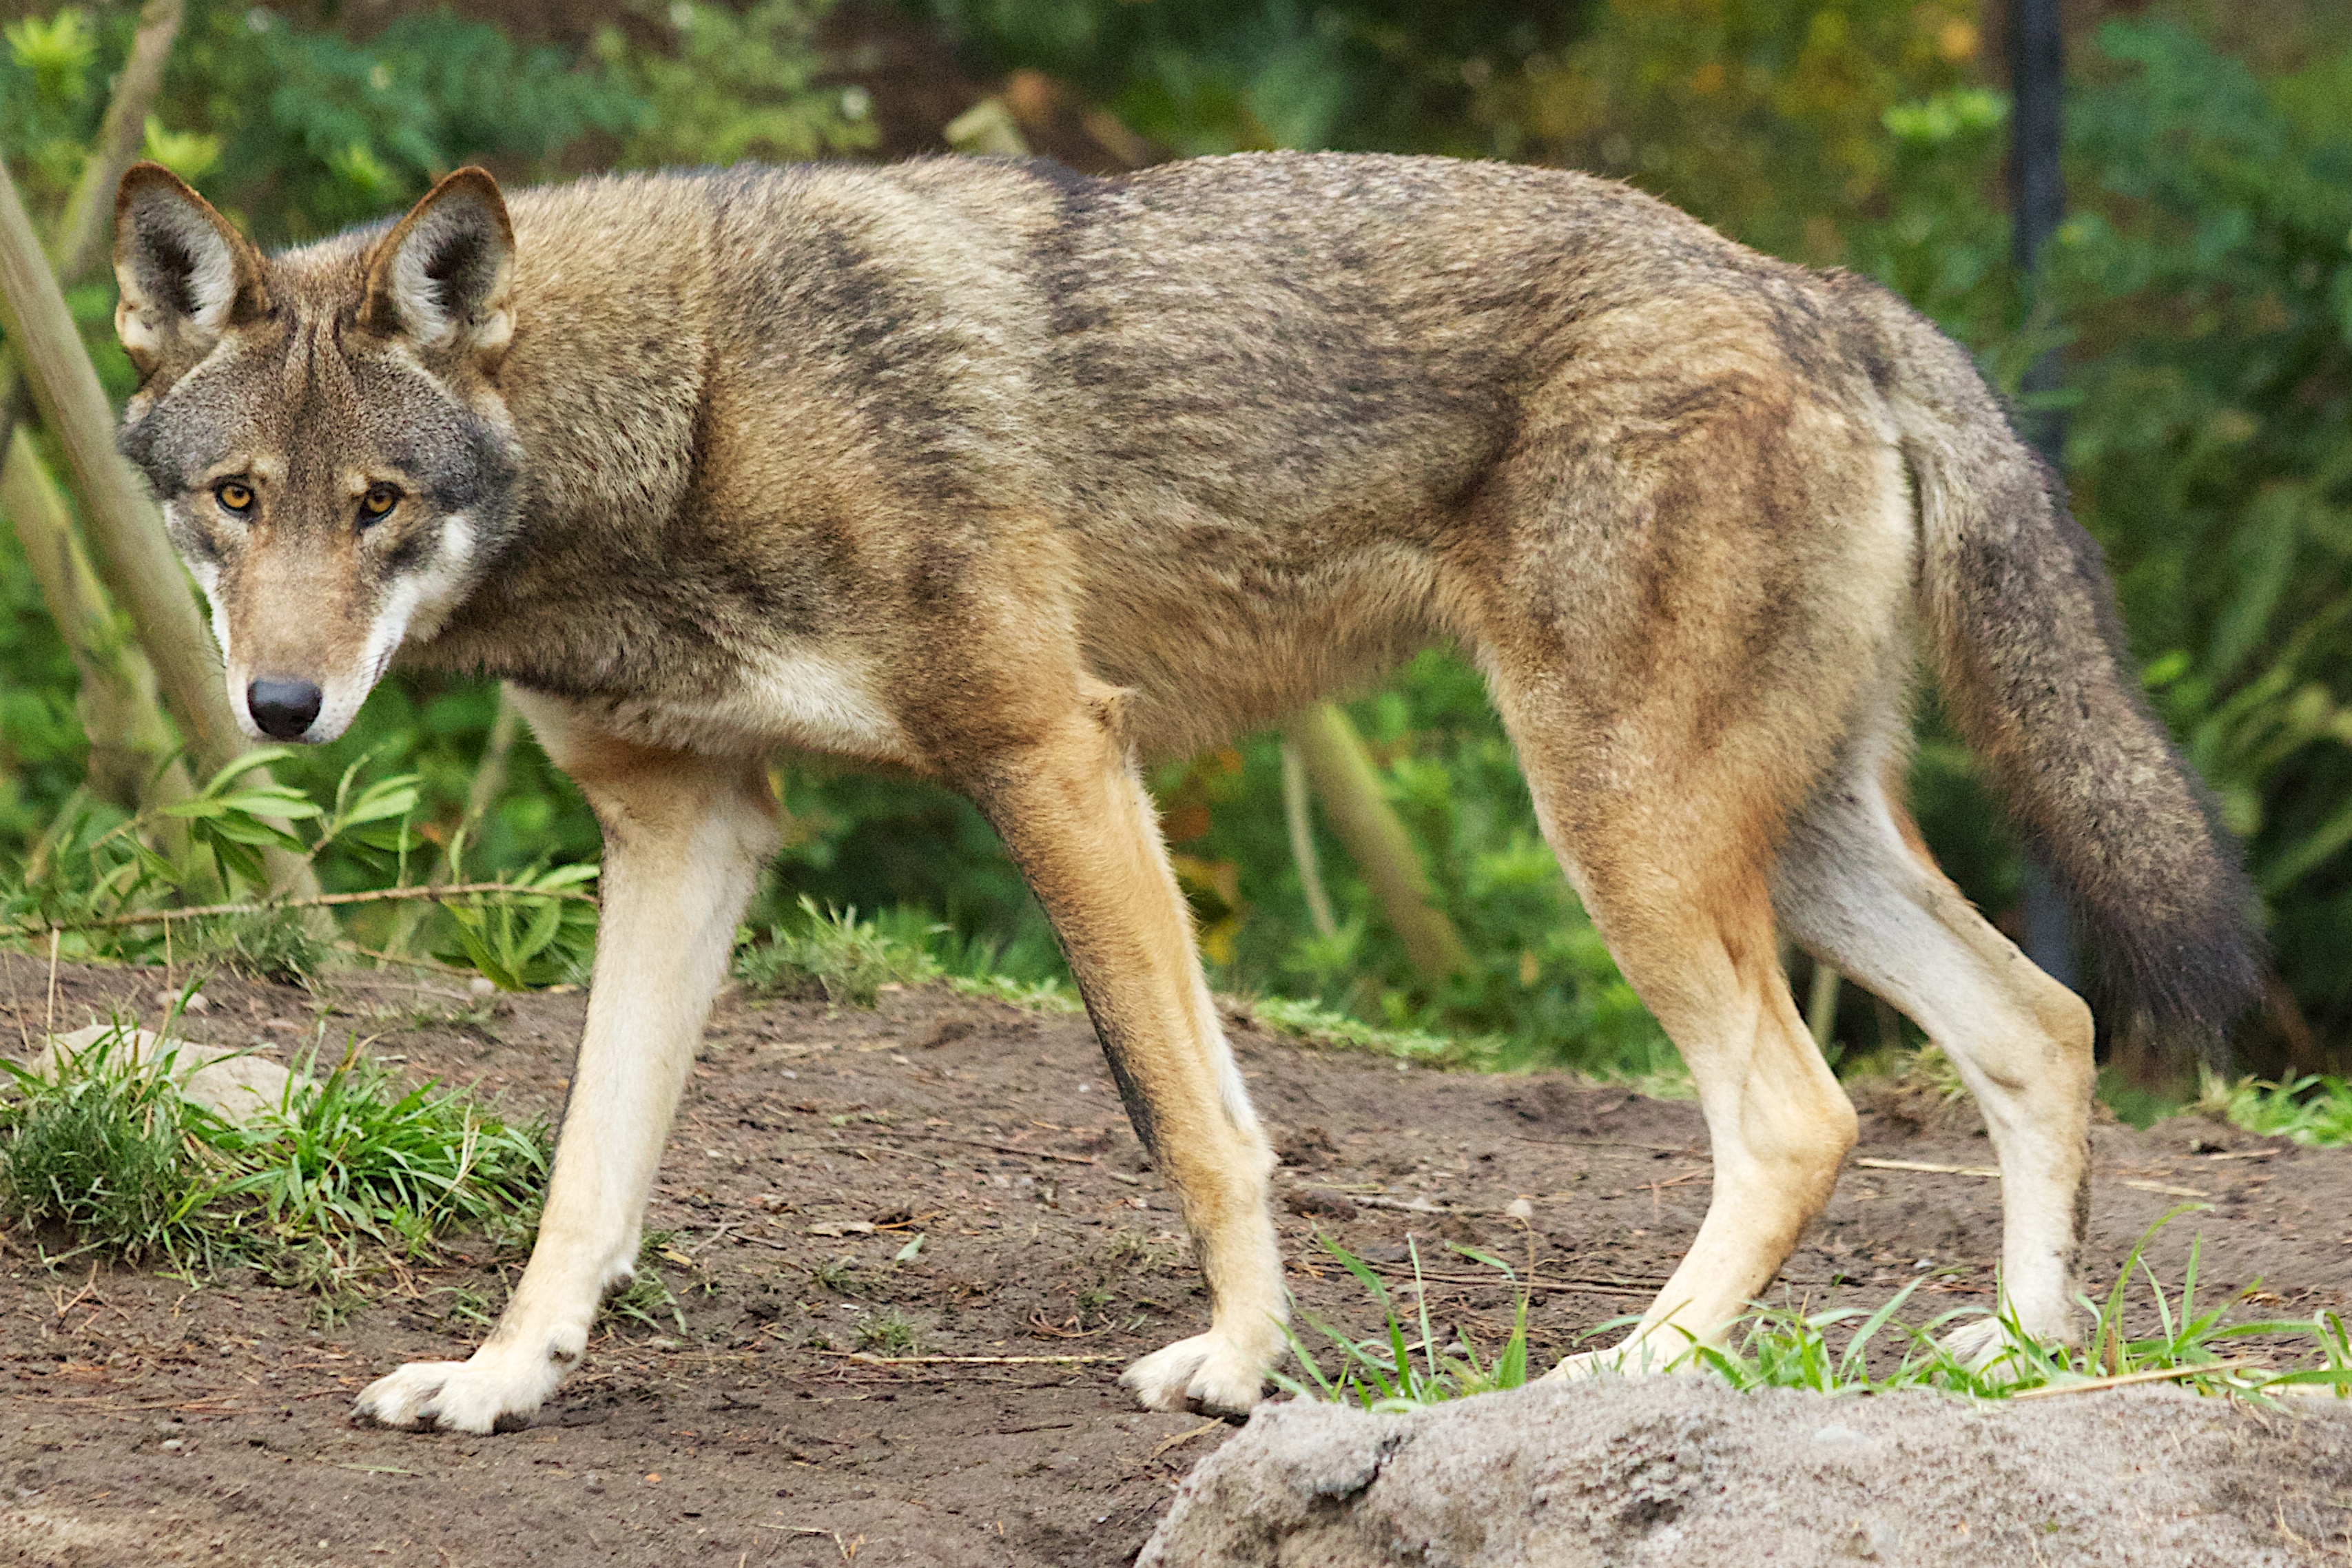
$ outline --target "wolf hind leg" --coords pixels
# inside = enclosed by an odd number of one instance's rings
[[[997,830],[1055,925],[1136,1131],[1177,1194],[1213,1299],[1210,1330],[1138,1360],[1120,1380],[1150,1408],[1244,1413],[1259,1402],[1265,1375],[1284,1350],[1287,1306],[1268,1196],[1274,1158],[1232,1058],[1197,958],[1191,920],[1165,854],[1150,801],[1106,712],[1084,700],[1040,724],[1037,738],[989,758],[963,783]]]
[[[1897,799],[1901,750],[1890,741],[1859,755],[1831,776],[1793,824],[1775,869],[1774,900],[1789,934],[1813,955],[1902,1009],[1946,1052],[1982,1109],[2003,1177],[2002,1309],[2025,1332],[2047,1343],[2074,1343],[2080,1331],[2073,1301],[2074,1269],[2087,1200],[2088,1125],[2094,1079],[2092,1016],[2083,1001],[2035,966],[1973,908],[1935,865]],[[1987,1320],[1955,1335],[1952,1349],[1982,1361],[1999,1351],[2003,1336],[1998,1321]]]
[[[603,1296],[631,1277],[646,1199],[680,1093],[756,874],[775,842],[772,803],[761,770],[751,764],[650,750],[588,733],[567,722],[563,708],[537,699],[525,709],[548,752],[580,784],[604,827],[603,907],[587,1018],[535,1246],[523,1276],[492,1334],[465,1363],[410,1363],[362,1390],[354,1415],[384,1426],[484,1433],[522,1425],[582,1355]]]
[[[1539,817],[1622,972],[1678,1048],[1694,1079],[1712,1146],[1714,1187],[1707,1212],[1690,1249],[1630,1335],[1619,1344],[1564,1361],[1553,1376],[1590,1370],[1665,1370],[1696,1342],[1714,1342],[1769,1282],[1829,1196],[1856,1132],[1855,1112],[1805,1029],[1780,964],[1767,878],[1769,837],[1744,810],[1733,779],[1703,773],[1621,794],[1575,795],[1538,746],[1520,747]]]

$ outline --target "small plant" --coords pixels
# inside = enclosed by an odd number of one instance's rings
[[[571,864],[516,874],[506,879],[518,889],[444,904],[456,945],[437,954],[443,961],[473,968],[507,992],[585,980],[592,956],[596,921],[595,907],[574,895],[598,876],[596,865]]]
[[[917,1354],[922,1337],[919,1326],[894,1306],[860,1320],[856,1329],[857,1342],[860,1349],[873,1354],[893,1356]]]
[[[1427,1306],[1417,1242],[1407,1240],[1414,1278],[1419,1338],[1411,1342],[1386,1287],[1367,1265],[1329,1237],[1318,1232],[1318,1243],[1371,1294],[1385,1318],[1382,1334],[1359,1342],[1313,1314],[1300,1314],[1341,1355],[1338,1373],[1327,1375],[1296,1333],[1286,1329],[1294,1353],[1321,1399],[1384,1413],[1409,1411],[1444,1401],[1521,1386],[1527,1382],[1528,1290],[1507,1263],[1477,1249],[1448,1244],[1454,1251],[1496,1270],[1519,1290],[1513,1326],[1501,1348],[1488,1361],[1459,1329],[1452,1350],[1440,1347]],[[1307,1386],[1277,1373],[1273,1381],[1293,1395],[1307,1396]]]
[[[2193,1109],[2259,1135],[2284,1137],[2305,1146],[2336,1147],[2352,1142],[2352,1083],[2341,1078],[2312,1076],[2284,1082],[2258,1081],[2249,1077],[2231,1083],[2206,1068],[2201,1074],[2202,1091]]]
[[[635,1267],[627,1284],[605,1299],[602,1312],[608,1319],[625,1319],[660,1332],[664,1328],[661,1319],[666,1317],[682,1338],[688,1331],[680,1300],[655,1260],[662,1258],[691,1267],[691,1258],[675,1250],[676,1233],[664,1230],[654,1230],[644,1233]]]
[[[845,1255],[816,1265],[810,1269],[810,1278],[814,1284],[842,1296],[854,1298],[866,1294],[869,1286],[857,1276],[855,1258]]]
[[[859,921],[856,910],[822,910],[805,894],[798,900],[804,925],[772,927],[766,942],[747,947],[737,959],[736,973],[752,990],[864,1007],[875,1006],[883,984],[917,984],[939,978],[941,968],[919,940],[887,931],[873,921]]]

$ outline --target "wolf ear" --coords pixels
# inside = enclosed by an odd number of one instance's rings
[[[446,175],[380,244],[369,258],[362,321],[369,329],[385,336],[406,337],[425,352],[470,352],[485,371],[494,370],[512,336],[511,290],[514,247],[512,230],[502,197],[493,176],[476,166]]]
[[[127,170],[117,189],[114,263],[121,296],[115,318],[119,338],[142,375],[150,373],[175,349],[201,358],[229,326],[265,315],[269,308],[261,256],[231,224],[184,182],[157,163],[142,162]]]

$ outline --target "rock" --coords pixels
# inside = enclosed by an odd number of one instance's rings
[[[36,1075],[54,1080],[61,1066],[108,1042],[110,1055],[128,1054],[144,1065],[168,1054],[172,1063],[170,1069],[184,1098],[232,1121],[245,1123],[282,1104],[294,1076],[279,1064],[248,1051],[163,1037],[146,1029],[125,1030],[115,1025],[96,1025],[52,1038],[31,1066]]]
[[[1262,1406],[1243,1433],[1192,1470],[1137,1567],[1294,1563],[1339,1568],[1444,1563],[1458,1568],[1790,1567],[1877,1561],[1929,1568],[2042,1563],[2144,1568],[2285,1565],[2296,1561],[2270,1512],[2283,1489],[2325,1491],[2352,1465],[2352,1409],[2317,1401],[2285,1417],[2165,1388],[2112,1392],[2011,1405],[1976,1405],[1927,1392],[1839,1398],[1781,1389],[1741,1395],[1710,1378],[1597,1375],[1391,1415],[1301,1401]]]

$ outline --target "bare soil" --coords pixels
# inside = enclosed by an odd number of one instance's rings
[[[1086,1021],[921,990],[887,994],[876,1012],[723,998],[674,1134],[648,1225],[672,1233],[663,1267],[686,1323],[614,1319],[532,1428],[488,1439],[353,1428],[352,1394],[403,1360],[466,1354],[520,1265],[483,1239],[461,1240],[445,1264],[383,1279],[370,1302],[326,1322],[313,1297],[243,1276],[197,1284],[78,1257],[53,1266],[62,1237],[0,1232],[0,1562],[53,1564],[603,1563],[1111,1565],[1130,1563],[1185,1473],[1233,1429],[1135,1409],[1114,1382],[1126,1361],[1200,1327],[1206,1311],[1171,1200],[1130,1134]],[[1368,1303],[1314,1246],[1318,1226],[1394,1278],[1410,1278],[1405,1242],[1454,1240],[1536,1264],[1535,1348],[1548,1361],[1604,1319],[1639,1310],[1690,1241],[1708,1196],[1709,1166],[1697,1108],[1553,1077],[1456,1076],[1301,1047],[1234,1017],[1235,1048],[1285,1157],[1276,1203],[1304,1308],[1369,1332]],[[2197,1233],[2205,1290],[2262,1286],[2257,1311],[2286,1317],[2352,1303],[2352,1153],[2293,1149],[2196,1119],[2097,1130],[2090,1275],[2105,1279],[2146,1226],[2180,1202],[2211,1203],[2151,1248],[2158,1272],[2177,1280]],[[1866,1090],[1858,1162],[1777,1287],[1788,1301],[1873,1304],[1923,1274],[1922,1312],[1989,1300],[1999,1245],[1997,1181],[1860,1162],[1982,1169],[1992,1158],[1978,1121],[1930,1094]],[[576,994],[472,999],[453,984],[342,976],[320,994],[220,976],[189,1034],[287,1052],[357,1035],[404,1074],[477,1086],[519,1113],[559,1111],[585,999]],[[41,1037],[121,1011],[151,1022],[161,1015],[164,975],[0,959],[0,1051],[27,1057]],[[1513,1298],[1486,1270],[1441,1251],[1426,1287],[1434,1315],[1491,1345],[1507,1331]],[[2296,1517],[2306,1538],[2342,1537],[2346,1509],[2315,1500]],[[863,1353],[1000,1359],[876,1363]],[[1502,1212],[1525,1196],[1531,1226]]]

